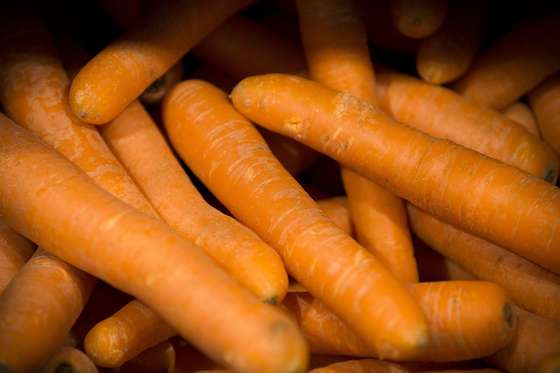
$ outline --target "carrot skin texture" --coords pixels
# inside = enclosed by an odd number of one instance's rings
[[[162,75],[202,38],[227,18],[239,10],[253,2],[252,0],[206,0],[190,1],[175,0],[164,3],[147,19],[131,29],[96,55],[75,77],[70,88],[70,105],[74,113],[84,121],[94,124],[107,123],[118,115],[154,81]]]
[[[252,125],[231,106],[225,94],[209,84],[199,81],[186,81],[176,86],[164,101],[163,112],[165,125],[173,145],[191,169],[238,219],[256,232],[281,255],[290,274],[328,304],[362,335],[367,342],[383,356],[389,357],[413,354],[426,342],[425,318],[408,293],[374,257],[333,224],[271,154],[263,139]],[[384,315],[391,315],[391,323],[383,322]],[[384,311],[380,313],[379,299],[383,299]],[[372,299],[375,292],[377,299]]]
[[[45,367],[41,371],[45,373],[58,373],[65,370],[64,369],[73,373],[97,373],[98,371],[94,364],[85,353],[73,347],[65,346],[60,349],[49,361]]]
[[[504,291],[496,285],[489,282],[475,281],[453,281],[412,284],[408,287],[427,315],[431,338],[428,347],[417,355],[403,359],[393,359],[397,361],[423,361],[428,362],[457,361],[486,356],[506,346],[511,339],[515,329],[515,320],[511,314],[511,306],[508,302]],[[308,341],[312,353],[334,355],[369,357],[379,358],[349,327],[320,301],[305,293],[289,293],[282,304],[288,312],[298,323]],[[449,312],[440,312],[443,307]]]
[[[560,320],[560,277],[521,257],[482,239],[468,234],[429,215],[409,204],[408,208],[411,225],[416,235],[437,251],[459,264],[469,272],[481,279],[494,282],[503,287],[514,302],[528,310],[549,318]]]
[[[94,185],[87,176],[65,159],[2,116],[0,126],[0,156],[3,172],[0,178],[0,210],[8,223],[54,254],[146,303],[173,327],[211,357],[238,370],[260,372],[276,371],[287,372],[305,371],[307,359],[306,346],[294,324],[272,307],[261,303],[247,290],[241,287],[196,246],[184,240],[163,223],[130,207]],[[255,342],[250,344],[237,344],[241,335]],[[190,284],[189,291],[180,291],[185,284]],[[208,298],[208,294],[220,294],[219,297]],[[66,209],[67,205],[75,206],[71,212]],[[13,180],[18,180],[18,186],[14,187]],[[202,324],[207,325],[203,330],[198,327]],[[220,308],[220,313],[210,312]]]
[[[400,122],[406,124],[435,137],[447,139],[513,166],[554,183],[558,173],[558,159],[549,147],[518,124],[508,119],[500,113],[477,104],[462,97],[447,88],[434,86],[403,74],[387,72],[378,75],[377,91],[380,107]]]
[[[520,101],[515,102],[515,103],[503,110],[503,114],[509,119],[521,125],[531,133],[537,137],[541,138],[539,131],[536,118],[531,110],[528,105]]]
[[[391,14],[395,25],[402,34],[412,38],[424,38],[432,34],[439,29],[446,17],[448,5],[446,0],[427,0],[423,1],[405,0],[391,0]]]
[[[478,49],[486,23],[488,6],[484,1],[476,1],[460,0],[451,2],[448,16],[441,27],[433,34],[420,42],[416,56],[416,64],[417,72],[424,81],[433,84],[444,84],[455,80],[466,73]]]
[[[10,228],[2,221],[0,221],[0,296],[18,271],[27,261],[32,256],[34,249],[34,244]]]
[[[558,103],[560,100],[560,73],[557,73],[546,80],[528,95],[530,105],[537,119],[538,126],[542,135],[543,140],[552,146],[559,155],[560,153],[560,111]]]
[[[556,14],[551,14],[543,17],[527,20],[516,27],[477,58],[468,73],[453,86],[456,91],[473,100],[491,108],[501,110],[512,104],[526,93],[530,91],[548,76],[560,69],[560,46],[557,42],[560,28],[560,16]]]
[[[560,273],[560,235],[555,235],[560,219],[560,192],[552,185],[516,169],[444,140],[433,138],[411,128],[398,124],[372,106],[349,95],[334,91],[302,78],[278,74],[271,74],[243,79],[230,94],[235,107],[245,116],[266,128],[296,139],[315,149],[324,153],[346,166],[376,182],[431,214],[460,228],[505,247],[531,260],[556,273]],[[448,201],[461,201],[460,207],[451,205]],[[511,229],[511,221],[516,221],[515,230]],[[344,129],[338,125],[345,120]]]
[[[352,236],[353,232],[353,228],[349,209],[347,199],[344,197],[331,197],[318,200],[316,202],[318,206],[336,226],[343,230],[348,235]]]

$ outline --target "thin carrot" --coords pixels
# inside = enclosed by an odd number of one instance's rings
[[[513,104],[504,110],[503,109],[503,113],[508,119],[512,120],[521,125],[534,135],[540,138],[540,135],[536,119],[532,111],[527,104],[520,101],[518,101]]]
[[[556,181],[558,170],[558,160],[551,149],[521,126],[510,120],[500,113],[477,104],[460,96],[449,89],[428,84],[404,74],[387,72],[378,75],[377,91],[380,107],[400,122],[406,124],[435,137],[447,139],[513,166],[551,182]]]
[[[336,363],[323,367],[311,370],[310,373],[409,373],[410,370],[398,364],[371,359],[363,359],[359,360],[350,360]]]
[[[547,77],[560,69],[560,45],[557,41],[560,34],[560,18],[558,14],[550,14],[545,16],[524,21],[478,57],[467,74],[454,85],[455,89],[465,96],[486,106],[499,110],[505,109],[531,90]]]
[[[512,314],[512,307],[507,301],[505,292],[494,283],[478,281],[453,281],[411,284],[409,288],[427,316],[430,330],[430,342],[426,349],[413,356],[409,356],[405,359],[391,359],[397,361],[424,361],[428,362],[457,361],[486,356],[506,346],[510,341],[515,329],[515,319]],[[349,327],[320,301],[305,293],[289,293],[282,304],[299,324],[309,344],[312,353],[379,358]]]
[[[560,111],[558,103],[560,100],[560,72],[549,78],[530,93],[528,97],[531,108],[536,116],[539,129],[543,139],[555,149],[557,153],[560,153]]]
[[[160,103],[165,95],[171,88],[175,84],[181,80],[183,76],[183,66],[181,60],[173,66],[163,75],[155,81],[144,91],[140,97],[140,99],[144,104],[149,105],[154,105]]]
[[[214,359],[240,371],[255,372],[304,372],[307,364],[306,346],[295,325],[273,307],[262,303],[223,271],[198,247],[184,240],[163,223],[136,210],[115,198],[92,183],[90,179],[67,160],[2,115],[0,125],[0,155],[2,172],[0,176],[0,210],[7,223],[59,257],[145,302],[182,335]],[[18,180],[17,187],[12,181]]]
[[[352,236],[353,232],[353,228],[349,209],[347,199],[343,197],[330,197],[332,198],[327,198],[316,201],[317,205],[334,224],[341,229],[348,235]]]
[[[256,129],[233,108],[224,93],[207,83],[199,81],[186,81],[176,86],[164,101],[163,112],[164,122],[173,145],[194,173],[238,219],[256,232],[282,256],[289,273],[313,293],[328,304],[358,332],[374,350],[384,357],[408,356],[422,349],[427,337],[425,318],[418,306],[400,283],[371,255],[329,220],[295,180],[283,168],[273,156]]]
[[[0,295],[1,295],[12,279],[33,253],[34,248],[34,244],[13,230],[0,220]]]
[[[397,28],[402,34],[412,38],[417,38],[419,39],[427,37],[438,30],[446,18],[448,5],[446,0],[426,0],[422,1],[408,0],[391,0],[391,13],[393,21]]]
[[[97,373],[98,371],[94,364],[85,353],[73,347],[65,346],[60,349],[49,361],[45,367],[40,371],[44,373],[59,373],[63,372],[80,373]]]
[[[415,233],[431,247],[462,266],[468,271],[481,279],[494,282],[502,286],[515,303],[532,312],[551,318],[560,320],[560,277],[525,259],[505,249],[472,235],[468,234],[429,215],[410,204],[408,208],[411,225]]]
[[[448,16],[441,27],[432,35],[421,41],[416,56],[416,67],[419,75],[426,82],[434,84],[442,84],[451,82],[462,76],[469,68],[481,41],[489,9],[489,4],[481,0],[474,1],[464,0],[451,2]]]
[[[337,92],[302,78],[279,74],[271,74],[243,79],[230,94],[235,107],[250,119],[266,128],[298,140],[315,149],[325,153],[342,164],[367,177],[428,212],[460,228],[501,245],[555,272],[560,273],[560,235],[556,234],[560,219],[560,191],[550,184],[516,169],[444,140],[436,139],[393,121],[374,107],[350,95]]]
[[[174,347],[170,341],[165,341],[145,351],[117,369],[119,373],[135,373],[139,372],[146,373],[180,373],[175,371],[175,367],[176,355]]]
[[[515,308],[515,314],[517,315],[518,323],[512,341],[504,348],[486,359],[493,364],[508,372],[515,373],[530,373],[537,372],[538,367],[549,357],[560,353],[560,322],[542,317],[523,310],[519,308]]]
[[[96,55],[76,76],[70,88],[70,105],[75,114],[88,123],[101,124],[106,123],[113,119],[135,99],[153,82],[162,75],[202,38],[235,12],[250,4],[253,0],[211,0],[185,1],[176,0],[168,2],[164,2],[145,20],[139,23]]]
[[[350,93],[371,103],[376,102],[374,72],[367,45],[367,40],[362,19],[352,1],[342,0],[298,0],[299,19],[302,38],[310,72],[312,79],[333,89]],[[412,252],[412,244],[406,221],[406,213],[403,203],[400,199],[376,184],[347,169],[342,169],[342,177],[349,203],[358,241],[371,252],[402,282],[418,282],[418,276],[415,261]]]

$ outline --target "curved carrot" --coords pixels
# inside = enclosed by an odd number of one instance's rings
[[[421,311],[401,284],[372,256],[329,220],[293,178],[288,174],[274,157],[255,128],[232,107],[224,93],[207,83],[199,81],[186,81],[176,86],[164,101],[163,112],[164,122],[173,145],[191,169],[238,219],[252,229],[277,250],[284,260],[289,273],[346,320],[382,357],[408,356],[421,349],[426,340],[425,320]]]
[[[2,27],[8,27],[15,22],[22,29],[8,42],[2,42],[0,48],[0,100],[6,113],[21,125],[29,129],[81,168],[100,186],[129,204],[147,213],[155,214],[152,208],[110,151],[94,127],[82,123],[71,112],[67,102],[69,81],[58,59],[50,36],[42,24],[22,12],[12,14],[7,12]],[[0,333],[4,338],[0,342],[0,360],[16,370],[37,370],[60,345],[81,311],[93,285],[93,279],[54,256],[41,254],[32,257],[26,265],[30,268],[21,272],[13,279],[13,284],[0,300],[0,319],[11,320],[11,325],[1,324]],[[41,336],[36,338],[37,330],[41,330]],[[40,311],[40,319],[35,316]]]
[[[391,13],[395,26],[402,34],[412,38],[424,38],[432,34],[439,29],[446,17],[448,4],[446,0],[425,0],[421,1],[409,0],[391,0]]]
[[[311,370],[310,373],[409,373],[410,370],[397,364],[373,359],[364,359],[360,360],[350,360],[336,363],[323,367]]]
[[[318,206],[333,223],[347,234],[352,236],[353,232],[353,228],[348,205],[347,199],[344,197],[332,197],[318,200],[316,202]]]
[[[460,228],[501,245],[555,272],[560,273],[560,235],[556,234],[560,219],[560,191],[550,184],[516,169],[444,140],[433,138],[393,121],[374,107],[347,94],[337,92],[302,78],[278,74],[271,74],[243,79],[230,94],[235,107],[252,120],[266,128],[296,139],[315,149],[325,153],[342,164],[367,177],[428,212]]]
[[[375,103],[375,79],[373,67],[371,63],[363,23],[352,1],[340,0],[297,0],[301,33],[311,78],[328,87],[352,94],[371,103]],[[406,214],[403,203],[400,199],[376,184],[343,167],[342,177],[349,203],[358,241],[371,252],[402,282],[418,282],[418,276],[412,250],[412,244],[406,221]]]
[[[536,116],[539,129],[543,139],[555,149],[557,153],[560,153],[560,111],[558,103],[560,100],[560,72],[549,78],[530,93],[528,97],[531,108]]]
[[[119,373],[156,372],[174,373],[175,371],[176,353],[173,345],[169,341],[165,341],[145,351],[122,366],[117,369]]]
[[[558,170],[558,161],[554,153],[541,141],[519,125],[498,112],[483,107],[458,95],[447,88],[430,85],[412,77],[401,74],[388,72],[378,75],[377,91],[380,107],[391,115],[398,121],[418,129],[432,136],[449,140],[521,169],[551,182],[556,181]]]
[[[34,244],[13,230],[0,220],[0,296],[19,270],[33,254]]]
[[[521,125],[534,135],[540,138],[540,135],[536,119],[533,113],[526,103],[518,101],[502,111],[503,115],[509,119]]]
[[[512,341],[504,348],[486,359],[493,364],[508,372],[516,373],[537,372],[538,367],[549,357],[560,353],[560,322],[553,320],[547,319],[523,310],[519,308],[515,308],[515,314],[517,315],[518,323]]]
[[[515,329],[515,319],[512,314],[511,306],[507,301],[505,292],[494,283],[478,281],[453,281],[411,284],[409,288],[427,316],[430,330],[430,342],[426,349],[413,356],[409,356],[405,359],[391,359],[397,361],[457,361],[486,356],[506,346],[511,339]],[[299,324],[309,344],[312,353],[335,355],[370,357],[379,357],[339,318],[317,299],[305,293],[289,293],[282,304]]]
[[[155,81],[141,94],[140,99],[144,104],[149,105],[154,105],[160,103],[165,95],[171,88],[175,84],[181,80],[183,76],[183,66],[181,60],[172,67],[163,75]]]
[[[467,74],[454,85],[455,89],[466,97],[492,108],[501,110],[512,104],[522,96],[531,90],[547,77],[560,69],[560,44],[556,42],[560,36],[560,16],[556,14],[550,14],[545,16],[528,20],[519,25],[478,57]]]
[[[479,46],[485,26],[488,14],[488,3],[481,1],[460,0],[451,2],[448,16],[441,27],[434,33],[420,42],[416,55],[416,67],[419,75],[426,82],[434,84],[442,84],[451,82],[462,76],[468,69]]]
[[[307,355],[305,343],[294,324],[271,306],[262,303],[219,268],[200,248],[184,240],[166,225],[130,207],[93,184],[87,176],[53,150],[49,149],[29,133],[2,116],[0,122],[0,155],[2,171],[0,175],[0,210],[6,222],[54,254],[146,303],[151,307],[168,323],[212,358],[238,370],[250,372],[302,372],[306,369]],[[19,180],[17,187],[13,185],[13,180]]]
[[[503,287],[514,302],[528,310],[544,316],[560,320],[560,277],[523,258],[516,255],[507,250],[475,236],[470,235],[427,214],[410,204],[408,208],[411,225],[416,235],[437,251],[464,267],[468,271],[481,279],[494,282]]]
[[[61,348],[49,361],[46,366],[42,368],[41,372],[48,373],[59,373],[63,372],[80,373],[97,373],[98,371],[94,364],[85,353],[75,348],[66,346]]]
[[[106,123],[113,119],[135,99],[153,82],[162,75],[202,38],[225,19],[252,2],[252,0],[211,0],[185,1],[175,0],[168,2],[160,3],[156,11],[149,15],[148,19],[131,29],[96,55],[75,77],[70,88],[70,105],[74,113],[87,123],[100,124]]]

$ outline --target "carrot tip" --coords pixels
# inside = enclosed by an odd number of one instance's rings
[[[55,373],[73,373],[74,371],[73,367],[69,364],[65,362],[61,362],[57,367],[56,366]]]
[[[503,316],[508,325],[508,326],[513,327],[514,325],[514,315],[513,310],[510,304],[508,303],[506,303],[503,308]]]

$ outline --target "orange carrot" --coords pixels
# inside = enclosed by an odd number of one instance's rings
[[[164,122],[174,147],[196,175],[237,218],[257,233],[281,255],[290,274],[343,318],[383,357],[409,356],[421,350],[426,341],[427,333],[424,315],[404,288],[377,260],[329,220],[295,180],[283,168],[273,156],[256,129],[231,106],[225,94],[209,84],[199,81],[186,81],[176,86],[164,101],[163,112]]]
[[[550,184],[516,169],[444,140],[436,139],[393,121],[374,107],[350,95],[337,92],[302,78],[279,74],[270,74],[245,79],[236,86],[231,95],[235,107],[248,117],[266,128],[298,140],[315,149],[325,153],[342,164],[367,177],[428,212],[460,228],[501,245],[555,272],[560,273],[560,235],[556,234],[560,219],[560,191]]]
[[[34,247],[33,243],[28,240],[14,231],[3,222],[0,220],[0,296],[4,290],[18,271],[33,254]]]
[[[377,91],[381,108],[391,115],[398,121],[418,129],[432,136],[449,140],[516,167],[553,183],[557,176],[558,161],[552,150],[522,127],[494,110],[485,108],[460,96],[447,88],[430,85],[419,80],[402,74],[389,72],[378,75]]]
[[[66,346],[60,349],[49,361],[45,367],[40,371],[46,373],[59,373],[63,372],[82,373],[96,373],[99,371],[85,353],[75,348]]]
[[[160,373],[164,372],[169,373],[175,373],[175,364],[176,356],[174,347],[169,341],[165,341],[145,351],[119,368],[118,373],[135,373],[139,372],[146,373]]]
[[[411,225],[415,233],[431,247],[462,266],[468,271],[479,278],[497,283],[503,287],[514,302],[528,310],[547,317],[560,320],[560,277],[525,259],[516,255],[505,249],[472,235],[468,234],[429,215],[409,204],[408,208]]]
[[[371,359],[364,359],[360,360],[350,360],[336,363],[323,367],[311,370],[310,373],[409,373],[410,370],[398,364]]]
[[[526,103],[518,101],[502,111],[505,117],[521,125],[534,135],[540,138],[540,135],[536,119],[533,113]]]
[[[305,344],[294,324],[273,307],[262,303],[230,277],[196,246],[183,239],[163,223],[130,207],[96,186],[88,177],[68,161],[36,139],[29,133],[2,116],[0,120],[0,155],[2,171],[0,178],[0,210],[6,222],[58,257],[136,297],[151,307],[167,322],[212,358],[240,371],[255,372],[301,372],[306,369],[307,353]],[[12,183],[18,179],[17,187]]]
[[[540,363],[538,369],[538,373],[555,373],[559,371],[560,369],[560,352],[547,358]]]
[[[145,20],[127,32],[96,55],[76,76],[70,88],[70,104],[75,114],[88,123],[101,124],[106,123],[113,119],[135,99],[153,82],[162,75],[202,38],[228,17],[252,2],[252,0],[210,0],[186,1],[175,0],[173,1],[160,3],[156,10]]]
[[[334,89],[350,93],[371,103],[375,103],[375,77],[369,54],[363,23],[352,1],[340,0],[298,0],[300,28],[311,77],[316,81]],[[406,222],[406,213],[402,201],[378,185],[347,169],[343,169],[342,176],[349,203],[358,241],[371,252],[402,282],[418,282],[418,276],[412,250],[412,245]]]
[[[177,83],[182,79],[183,73],[183,66],[181,60],[172,67],[162,76],[155,81],[144,91],[140,97],[140,99],[144,104],[149,105],[154,105],[160,103],[165,95],[170,89],[173,85]]]
[[[408,0],[391,0],[391,13],[393,21],[397,28],[402,34],[412,38],[424,38],[432,34],[439,29],[446,17],[448,4],[446,0],[426,0],[422,1]]]
[[[451,82],[462,76],[468,69],[479,46],[485,26],[489,4],[480,0],[474,1],[460,0],[451,2],[448,16],[442,26],[434,33],[420,43],[416,56],[416,67],[419,75],[426,82],[434,84],[442,84]]]
[[[560,153],[560,111],[558,103],[560,100],[560,72],[549,78],[528,95],[530,105],[537,119],[538,126],[543,139],[555,149],[557,153]]]
[[[503,290],[493,283],[478,281],[454,281],[412,284],[409,288],[427,316],[430,329],[430,343],[427,348],[416,355],[394,360],[435,362],[440,361],[457,361],[486,356],[504,347],[511,339],[514,332],[515,322],[510,305]],[[336,355],[371,357],[379,357],[339,318],[317,299],[305,293],[289,293],[282,304],[299,324],[313,353]]]
[[[455,89],[465,96],[486,106],[499,110],[506,108],[535,87],[548,76],[560,69],[560,45],[557,41],[560,28],[560,18],[558,14],[550,14],[542,17],[530,19],[523,22],[478,57],[467,74],[454,85]]]
[[[515,312],[517,316],[518,322],[512,341],[503,349],[492,355],[487,360],[505,371],[513,373],[530,373],[537,372],[538,367],[549,357],[560,353],[560,322],[548,319],[542,317],[523,310],[519,308],[515,308]]]
[[[343,230],[348,235],[352,236],[353,228],[347,201],[345,197],[332,197],[315,201],[318,206],[336,226]]]

